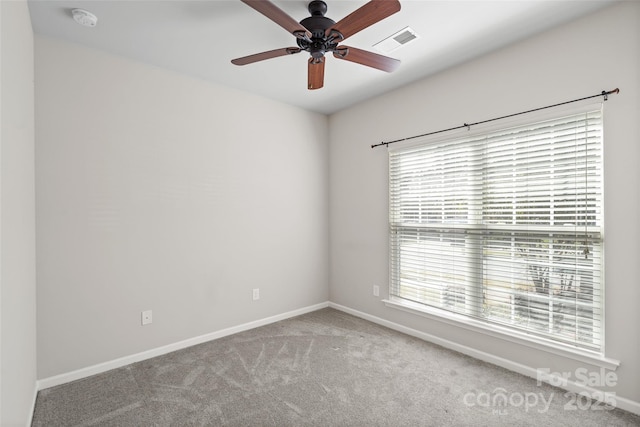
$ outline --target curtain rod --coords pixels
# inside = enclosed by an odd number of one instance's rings
[[[602,91],[601,93],[581,98],[563,102],[543,107],[533,109],[521,112],[490,119],[468,124],[469,123],[464,123],[463,125],[428,133],[423,134],[380,143],[371,145],[371,148],[375,148],[381,146],[387,146],[394,143],[405,141],[413,139],[432,135],[465,128],[469,129],[473,126],[499,120],[538,111],[563,105],[597,97],[603,96],[605,102],[608,98],[608,95],[613,94],[617,94],[621,91],[617,88],[610,91]]]

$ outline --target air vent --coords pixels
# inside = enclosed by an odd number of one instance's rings
[[[401,30],[379,42],[373,45],[373,49],[374,48],[382,53],[387,54],[412,41],[420,37],[410,27],[406,27]]]

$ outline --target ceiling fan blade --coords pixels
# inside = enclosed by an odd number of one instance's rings
[[[347,46],[340,45],[334,53],[334,58],[342,59],[388,72],[391,72],[398,68],[400,64],[400,60],[381,55],[371,52]]]
[[[308,89],[312,90],[323,88],[324,80],[325,58],[323,57],[318,59],[310,58],[308,62]]]
[[[268,0],[240,0],[262,14],[298,38],[305,39],[311,39],[312,34],[303,26],[279,8],[274,4]]]
[[[399,0],[372,0],[367,3],[344,18],[331,27],[327,33],[335,36],[332,32],[337,32],[342,35],[343,40],[372,25],[399,11],[401,7]],[[340,39],[339,35],[337,38]]]
[[[302,49],[295,47],[287,47],[289,48],[284,48],[267,51],[243,57],[234,59],[231,62],[236,65],[245,65],[264,60],[287,55],[292,54],[299,53]]]

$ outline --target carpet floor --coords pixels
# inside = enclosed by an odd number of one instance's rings
[[[573,394],[504,369],[443,348],[333,309],[327,308],[157,357],[90,377],[40,391],[37,397],[32,426],[364,426],[581,426],[640,426],[640,417]]]

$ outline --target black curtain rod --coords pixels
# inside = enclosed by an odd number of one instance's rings
[[[610,91],[603,91],[598,94],[585,97],[551,105],[499,117],[490,119],[468,124],[466,123],[460,126],[450,128],[428,133],[380,143],[371,145],[371,148],[375,148],[381,146],[387,146],[394,143],[400,142],[423,137],[446,132],[465,128],[469,129],[473,126],[499,120],[538,111],[563,105],[597,97],[603,96],[605,102],[608,98],[608,95],[613,94],[617,94],[621,91],[617,88]]]

